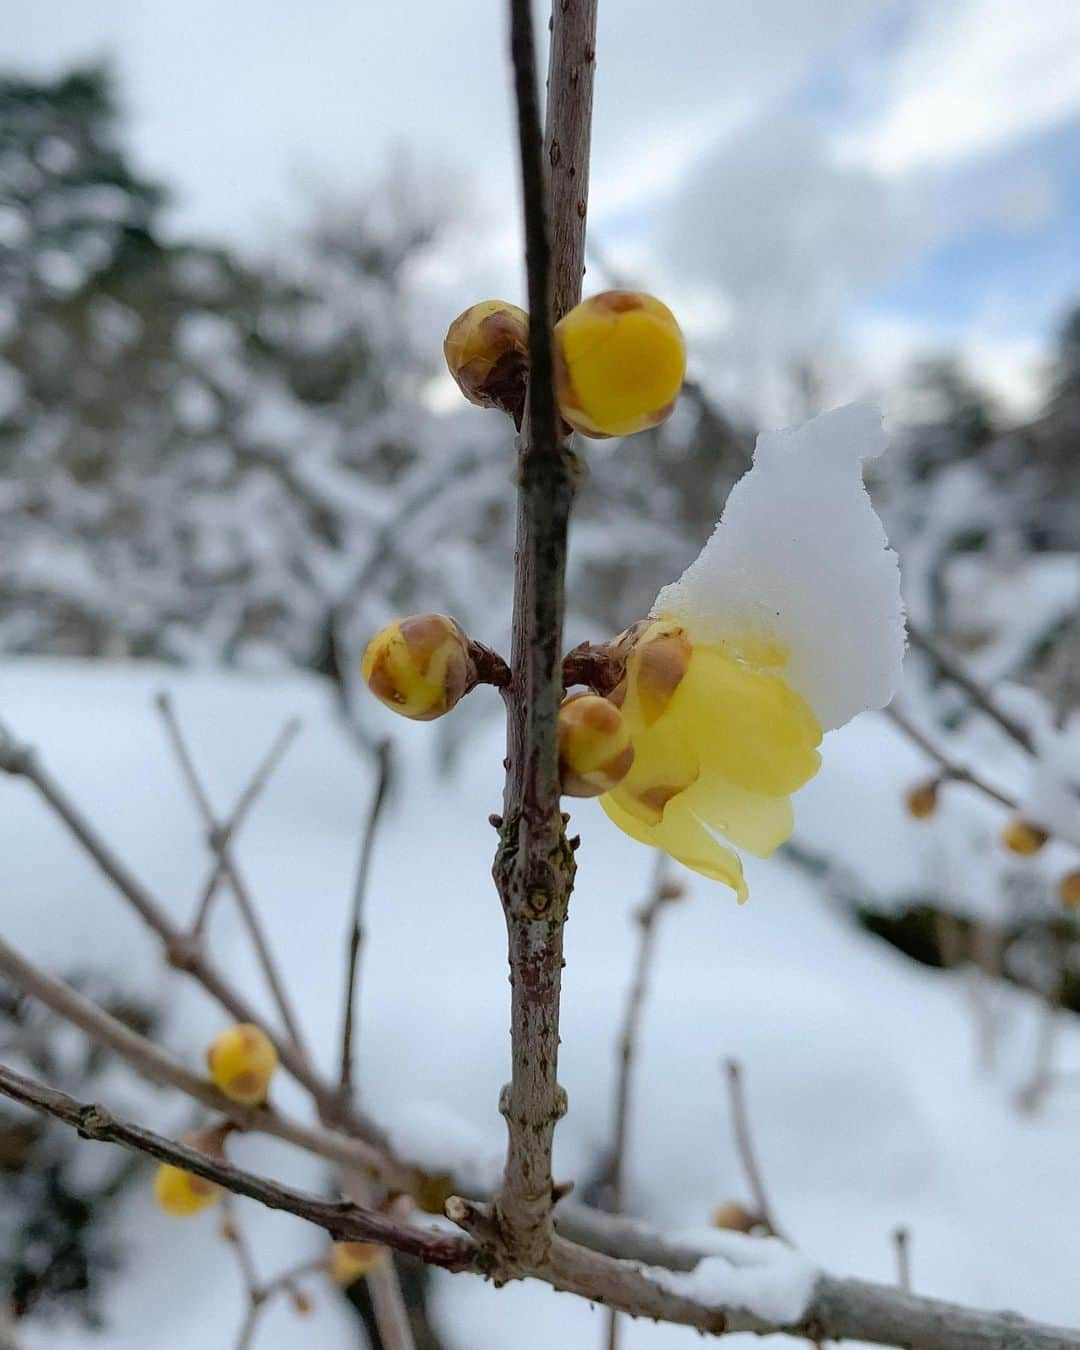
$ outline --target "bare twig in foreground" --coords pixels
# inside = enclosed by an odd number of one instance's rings
[[[913,1350],[1080,1350],[1080,1332],[1044,1326],[1008,1313],[986,1313],[935,1300],[916,1298],[890,1287],[820,1276],[808,1307],[799,1322],[780,1326],[745,1310],[709,1305],[659,1283],[638,1265],[604,1254],[604,1244],[618,1248],[628,1227],[639,1250],[686,1260],[685,1254],[639,1225],[587,1210],[581,1224],[597,1244],[592,1250],[555,1235],[544,1263],[535,1268],[490,1266],[488,1259],[493,1218],[489,1207],[473,1205],[454,1197],[447,1207],[457,1221],[471,1222],[470,1214],[487,1233],[483,1251],[467,1239],[406,1224],[346,1202],[327,1201],[242,1170],[117,1118],[100,1106],[86,1104],[0,1066],[0,1094],[62,1120],[86,1138],[115,1143],[185,1169],[269,1207],[291,1213],[327,1230],[337,1240],[376,1242],[448,1270],[487,1273],[503,1279],[529,1274],[559,1289],[618,1308],[633,1315],[653,1317],[716,1335],[742,1330],[855,1339]]]

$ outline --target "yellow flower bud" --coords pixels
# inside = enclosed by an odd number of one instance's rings
[[[310,1313],[313,1305],[311,1299],[306,1293],[301,1290],[294,1290],[292,1296],[292,1303],[294,1311],[299,1315],[306,1315]]]
[[[418,1207],[426,1213],[443,1215],[447,1199],[454,1193],[453,1180],[449,1173],[420,1173],[415,1186],[413,1196]]]
[[[937,810],[939,782],[935,778],[916,786],[909,790],[906,796],[906,806],[909,814],[916,820],[923,820],[932,816]]]
[[[1020,856],[1031,856],[1039,852],[1048,840],[1048,833],[1039,826],[1034,823],[1018,817],[1008,823],[1002,834],[1002,841],[1009,850]]]
[[[563,794],[576,797],[593,797],[608,791],[621,781],[633,764],[634,752],[629,732],[621,712],[613,703],[595,694],[579,693],[566,699],[559,710],[558,727],[559,766]]]
[[[171,1164],[162,1164],[157,1171],[154,1183],[154,1197],[160,1208],[169,1215],[176,1217],[190,1217],[215,1204],[222,1198],[222,1187]]]
[[[449,327],[444,343],[444,354],[449,371],[468,401],[479,406],[495,408],[507,412],[519,423],[524,402],[529,362],[528,317],[525,311],[505,301],[493,300],[475,304],[458,316]]]
[[[719,1205],[712,1214],[712,1226],[718,1229],[749,1233],[762,1222],[760,1218],[741,1204],[734,1202]]]
[[[266,1100],[269,1084],[278,1064],[277,1052],[267,1035],[259,1027],[252,1024],[237,1024],[219,1035],[210,1045],[206,1054],[206,1061],[212,1079],[226,1096],[245,1105],[260,1105]]]
[[[451,710],[468,690],[474,671],[467,637],[455,620],[439,614],[425,614],[393,622],[379,632],[368,644],[362,660],[362,675],[372,693],[391,709],[414,720],[432,720]]]
[[[554,329],[557,393],[561,414],[574,429],[589,437],[624,436],[662,424],[671,414],[685,374],[685,346],[681,330],[669,309],[654,297],[635,291],[608,291],[584,301],[564,316]]]
[[[332,1279],[343,1287],[347,1287],[370,1271],[384,1257],[384,1248],[377,1243],[359,1242],[336,1242],[332,1245],[329,1269]]]
[[[1058,886],[1058,896],[1060,904],[1064,908],[1074,910],[1080,910],[1080,870],[1073,870],[1062,877]]]

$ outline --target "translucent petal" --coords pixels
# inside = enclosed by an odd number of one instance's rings
[[[748,893],[738,854],[723,845],[706,829],[685,804],[682,795],[673,799],[663,813],[662,821],[655,825],[648,825],[629,813],[615,799],[616,793],[609,793],[599,799],[610,820],[626,833],[640,842],[661,848],[685,866],[713,880],[720,881],[735,890],[741,904],[746,900]]]

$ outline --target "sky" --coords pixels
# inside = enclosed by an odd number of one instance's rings
[[[1073,0],[835,0],[601,0],[590,218],[592,239],[617,272],[669,299],[689,333],[692,358],[718,391],[767,415],[783,416],[794,366],[812,361],[836,398],[891,379],[915,355],[953,347],[1018,410],[1037,397],[1049,338],[1080,288],[1080,9]],[[50,74],[75,61],[107,57],[117,71],[137,163],[172,187],[171,229],[230,241],[253,251],[278,248],[327,195],[361,198],[403,164],[415,189],[452,206],[456,223],[427,261],[425,278],[454,311],[488,293],[519,299],[522,287],[503,6],[500,0],[320,0],[302,7],[291,0],[4,0],[0,67]]]

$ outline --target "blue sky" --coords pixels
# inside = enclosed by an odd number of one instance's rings
[[[783,413],[784,370],[805,351],[814,353],[836,397],[891,383],[913,354],[950,344],[1018,406],[1035,396],[1050,331],[1080,292],[1080,6],[1077,0],[791,0],[602,0],[591,210],[596,237],[622,268],[674,301],[717,388],[766,415]],[[73,6],[66,0],[5,0],[0,63],[41,71],[108,54],[120,75],[138,162],[175,188],[174,230],[221,236],[254,251],[277,248],[323,193],[364,196],[390,159],[410,158],[417,188],[452,203],[458,223],[424,273],[432,308],[456,312],[479,294],[521,295],[515,186],[501,0],[323,0],[314,8],[286,0],[122,0]]]

